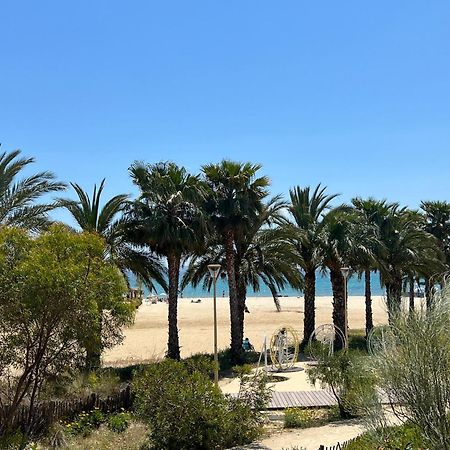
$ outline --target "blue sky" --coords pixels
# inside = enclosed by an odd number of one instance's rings
[[[347,200],[355,195],[380,197],[417,207],[421,199],[450,199],[450,2],[446,1],[287,1],[80,1],[2,1],[0,5],[1,28],[0,51],[0,140],[4,152],[17,148],[37,159],[36,169],[52,169],[62,180],[75,181],[90,190],[94,182],[107,178],[106,195],[134,191],[126,171],[133,160],[173,160],[196,172],[203,163],[228,158],[260,162],[272,180],[272,193],[286,193],[291,186],[323,183]]]

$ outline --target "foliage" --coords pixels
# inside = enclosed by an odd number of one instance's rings
[[[105,179],[103,179],[99,187],[95,185],[91,198],[77,183],[70,183],[79,200],[59,199],[59,206],[66,208],[83,231],[96,232],[104,238],[106,243],[106,258],[113,262],[127,279],[131,273],[144,282],[149,289],[155,289],[154,280],[166,290],[165,270],[158,259],[143,245],[137,245],[132,239],[133,235],[129,222],[121,216],[127,204],[128,196],[123,194],[112,197],[101,207],[101,197],[104,187]]]
[[[402,425],[390,427],[380,433],[374,432],[366,432],[352,441],[346,446],[346,450],[376,450],[380,449],[387,450],[421,450],[427,448],[425,443],[421,435],[420,429],[417,426],[410,423],[406,423]]]
[[[42,450],[61,447],[66,450],[135,450],[143,448],[147,441],[148,431],[148,427],[141,422],[133,418],[130,422],[129,426],[123,432],[118,433],[109,429],[106,423],[102,424],[98,429],[93,429],[87,436],[68,434],[64,434],[64,441],[57,446],[53,445],[54,438],[50,436],[41,440],[37,448]]]
[[[181,362],[166,360],[148,367],[135,379],[136,407],[143,421],[147,421],[151,427],[151,449],[198,449],[227,448],[235,445],[249,443],[259,435],[262,419],[259,412],[251,409],[259,403],[260,393],[256,391],[254,386],[242,389],[242,395],[238,398],[227,398],[214,385],[211,380],[212,364],[207,360]],[[258,381],[256,389],[261,387]]]
[[[427,277],[444,270],[442,253],[435,237],[424,229],[424,219],[416,212],[410,211],[405,208],[400,208],[398,204],[392,204],[388,209],[387,214],[381,218],[379,228],[380,240],[385,250],[378,258],[378,264],[382,283],[386,286],[387,301],[390,319],[400,308],[402,281],[403,277],[410,275]]]
[[[118,374],[110,370],[100,369],[94,372],[81,372],[77,371],[73,372],[65,372],[47,381],[42,392],[42,398],[63,398],[67,399],[82,398],[93,393],[106,397],[116,393],[120,390],[120,379]]]
[[[335,409],[331,408],[326,410],[296,408],[295,408],[287,408],[284,412],[284,428],[305,428],[318,426],[336,419],[337,417]]]
[[[223,159],[220,163],[203,165],[202,169],[206,183],[209,189],[205,208],[213,234],[223,253],[229,290],[231,329],[231,350],[234,361],[238,362],[242,352],[242,342],[243,338],[246,282],[244,273],[240,271],[239,258],[242,258],[244,252],[240,248],[243,242],[249,243],[250,239],[245,239],[245,235],[252,229],[265,208],[263,201],[268,195],[269,178],[257,175],[262,165],[249,163],[241,163]]]
[[[72,421],[64,423],[65,432],[75,436],[80,435],[86,437],[105,423],[108,429],[117,433],[122,433],[129,427],[132,417],[130,413],[123,410],[119,412],[107,415],[97,408],[92,410],[87,412],[83,412],[77,415]]]
[[[252,288],[254,292],[260,291],[262,285],[266,285],[270,290],[278,308],[277,293],[282,290],[288,285],[297,290],[303,288],[303,278],[298,268],[300,260],[293,247],[293,240],[292,229],[288,227],[274,226],[285,222],[282,212],[287,205],[277,196],[262,204],[262,208],[244,228],[235,236],[235,268],[237,280],[240,284],[239,296],[243,297],[239,300],[244,303],[248,286]],[[189,266],[183,277],[182,288],[191,283],[194,287],[203,282],[203,288],[211,290],[212,281],[208,269],[208,264],[219,263],[222,267],[226,267],[226,252],[215,234],[210,237],[206,251],[194,256],[190,259]]]
[[[307,343],[315,327],[315,272],[322,262],[322,254],[321,250],[323,225],[322,218],[326,211],[330,208],[330,204],[337,195],[326,195],[326,188],[318,184],[312,192],[310,187],[301,188],[298,186],[290,190],[290,204],[288,208],[290,214],[293,220],[290,226],[293,232],[296,252],[299,256],[299,264],[305,273],[304,305],[305,305],[304,327],[303,342]]]
[[[96,408],[91,411],[80,413],[74,420],[67,423],[65,425],[66,432],[73,435],[79,435],[86,436],[90,434],[94,429],[98,429],[101,424],[105,422],[106,418],[105,414],[97,408]]]
[[[137,200],[132,203],[128,211],[128,221],[130,228],[130,237],[136,242],[148,245],[151,250],[160,256],[166,258],[169,278],[168,295],[169,310],[168,315],[169,328],[167,357],[180,359],[180,353],[177,320],[177,308],[181,259],[188,256],[193,252],[202,250],[205,244],[206,222],[203,209],[205,194],[205,187],[198,177],[189,174],[184,167],[180,167],[173,163],[163,162],[151,165],[136,162],[131,166],[130,171],[133,182],[139,188],[140,194]]]
[[[307,369],[309,378],[312,383],[318,381],[324,386],[329,387],[337,401],[341,418],[350,418],[359,415],[361,406],[372,401],[375,395],[374,385],[375,383],[375,377],[367,363],[367,358],[355,351],[347,352],[342,350],[330,355],[326,352],[319,353],[319,358],[316,365]]]
[[[109,416],[107,420],[107,425],[110,430],[118,433],[122,433],[129,427],[131,419],[131,414],[127,412],[123,411],[122,412],[116,413]]]
[[[128,323],[133,314],[123,302],[124,284],[122,278],[115,268],[103,260],[104,245],[102,239],[90,234],[76,234],[59,225],[55,225],[34,240],[23,231],[9,228],[0,229],[0,411],[2,431],[7,428],[19,405],[26,399],[32,410],[39,397],[45,381],[66,371],[78,367],[84,353],[80,346],[98,325],[98,298],[109,312],[104,317],[104,325],[102,329],[103,347],[110,347],[121,340],[121,325]],[[30,413],[28,427],[32,426]]]
[[[450,423],[446,415],[450,407],[450,291],[448,285],[439,297],[435,298],[433,307],[426,312],[418,312],[396,315],[390,333],[385,334],[385,342],[374,359],[374,366],[377,371],[379,388],[387,394],[392,403],[392,408],[395,414],[404,421],[409,421],[418,425],[424,439],[433,449],[450,449]],[[389,422],[383,415],[379,404],[375,404],[372,411],[368,411],[373,428],[381,429]]]
[[[225,372],[229,371],[235,367],[235,361],[232,355],[230,348],[218,351],[219,369],[220,371]],[[257,363],[259,359],[259,353],[254,351],[245,351],[242,355],[239,361],[240,365],[253,364]],[[185,361],[201,359],[205,358],[213,362],[214,354],[204,353],[200,353],[191,356],[185,359]]]
[[[9,153],[4,152],[0,154],[0,224],[19,227],[33,231],[38,231],[47,227],[50,223],[48,216],[48,212],[54,209],[57,205],[53,203],[41,203],[37,204],[36,201],[40,199],[46,194],[63,190],[66,184],[55,181],[55,177],[52,173],[47,171],[34,174],[21,179],[17,180],[18,175],[31,164],[35,162],[34,158],[20,158],[20,150],[16,150]]]

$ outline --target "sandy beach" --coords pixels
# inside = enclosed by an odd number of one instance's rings
[[[122,344],[105,353],[103,360],[105,365],[125,365],[163,357],[167,343],[167,304],[163,303],[153,304],[143,303],[137,312],[135,322],[132,326],[124,330],[125,338]],[[245,333],[258,351],[261,347],[265,336],[269,337],[279,326],[288,325],[296,329],[301,337],[303,329],[303,297],[281,297],[282,312],[277,313],[272,298],[264,297],[248,298],[247,303],[250,313],[245,315]],[[191,303],[191,298],[179,299],[178,317],[180,342],[182,357],[201,352],[213,352],[213,307],[212,300],[208,298],[202,299],[201,303]],[[219,348],[229,347],[230,337],[229,304],[228,298],[220,297],[218,301],[218,336]],[[349,327],[353,329],[364,328],[365,319],[364,306],[364,296],[353,296],[348,298],[349,320]],[[316,325],[331,323],[332,309],[332,297],[316,297]],[[375,325],[387,323],[387,318],[384,297],[373,297],[373,312]]]

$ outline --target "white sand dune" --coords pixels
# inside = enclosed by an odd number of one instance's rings
[[[107,352],[104,357],[104,364],[123,365],[163,357],[166,349],[167,341],[167,304],[159,303],[155,305],[144,304],[138,309],[134,325],[125,330],[125,339],[123,344]],[[283,312],[277,313],[272,298],[262,297],[248,298],[247,303],[250,313],[245,315],[245,334],[259,351],[265,336],[269,337],[279,327],[285,325],[292,326],[302,337],[303,325],[303,298],[289,297],[280,298]],[[202,299],[202,303],[191,303],[191,299],[179,299],[178,318],[181,352],[183,357],[200,352],[213,352],[213,305],[211,299]],[[219,297],[218,302],[218,336],[219,348],[229,347],[230,337],[229,303],[228,298]],[[365,320],[364,297],[355,296],[348,299],[349,319],[349,328],[364,328]],[[332,297],[316,297],[316,325],[332,322]],[[387,322],[385,302],[382,297],[374,297],[373,302],[374,324],[382,324]]]

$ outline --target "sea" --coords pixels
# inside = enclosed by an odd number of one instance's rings
[[[328,273],[317,272],[316,279],[316,296],[332,296],[332,291],[330,279]],[[357,274],[353,274],[348,281],[348,296],[364,296],[364,278],[359,278]],[[188,285],[181,293],[184,298],[205,298],[212,296],[212,291],[204,290],[201,286],[195,287]],[[385,290],[381,285],[378,273],[371,273],[371,283],[372,295],[380,296],[385,294]],[[249,286],[247,294],[248,297],[271,297],[271,292],[265,285],[261,284],[260,291],[255,291]],[[228,295],[228,287],[226,279],[219,279],[217,283],[217,295],[227,297]],[[280,296],[295,297],[304,295],[303,292],[287,287],[286,289],[279,291]],[[163,295],[164,291],[160,286],[156,286],[157,293]],[[148,295],[148,290],[144,290],[146,295]]]

